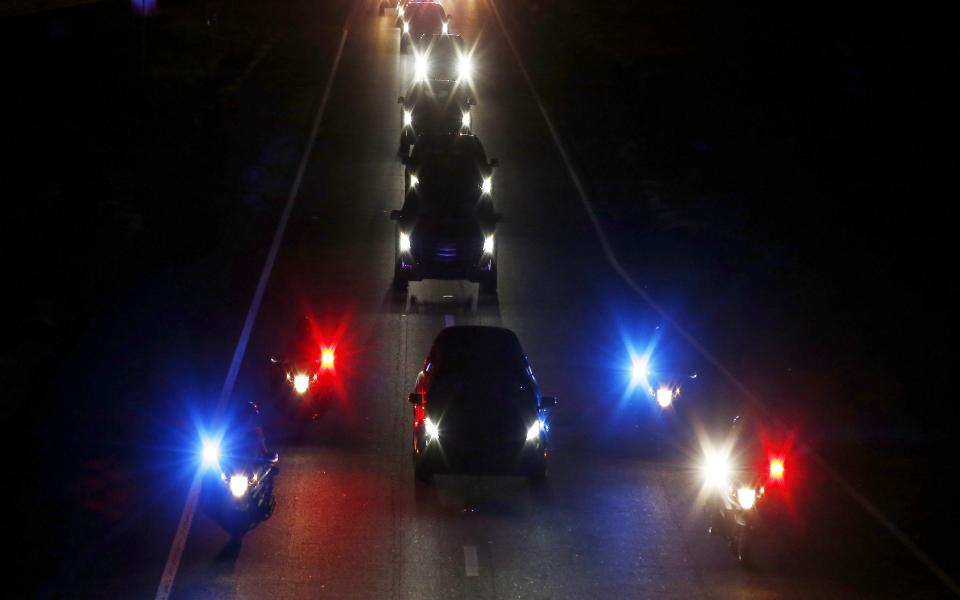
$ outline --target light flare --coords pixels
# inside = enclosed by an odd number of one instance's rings
[[[300,373],[295,375],[293,379],[293,384],[295,391],[299,394],[304,394],[308,390],[310,383],[309,375],[304,374]]]
[[[248,477],[244,474],[235,474],[230,477],[229,486],[231,494],[236,498],[242,498],[247,492],[250,484]]]

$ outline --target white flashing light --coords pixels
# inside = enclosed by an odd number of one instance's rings
[[[487,195],[491,194],[492,190],[492,177],[488,176],[484,177],[481,185],[481,189],[482,193]]]
[[[409,252],[411,249],[411,240],[409,234],[401,232],[399,235],[399,248],[401,252]]]
[[[705,482],[715,489],[721,490],[726,488],[729,484],[730,468],[728,457],[720,453],[714,452],[709,452],[705,457],[703,469]]]
[[[442,25],[442,33],[443,35],[447,35],[449,31],[448,28],[448,23],[446,22],[445,21]]]
[[[471,115],[470,111],[465,111],[462,115],[462,126],[466,128],[471,128]]]
[[[412,110],[403,110],[403,125],[406,127],[411,127],[413,122],[412,114]]]
[[[419,183],[419,179],[418,178],[415,174],[411,174],[410,177],[410,187],[411,189],[417,187]]]

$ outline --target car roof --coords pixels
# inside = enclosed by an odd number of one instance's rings
[[[438,2],[410,2],[405,7],[405,16],[420,12],[434,12],[438,11],[445,15],[442,4]]]
[[[414,155],[419,156],[424,154],[431,155],[446,153],[453,151],[479,151],[481,156],[485,156],[482,144],[474,134],[456,133],[423,134],[419,137],[414,147]]]
[[[416,84],[411,87],[407,94],[406,98],[413,101],[423,98],[427,98],[443,100],[451,99],[464,101],[470,97],[469,89],[466,86],[460,85],[456,82],[451,80],[429,80],[431,81]]]
[[[453,355],[466,356],[476,356],[481,353],[497,356],[520,361],[524,361],[524,354],[519,339],[513,331],[502,327],[484,326],[455,326],[446,328],[439,333],[435,339],[431,351],[431,355],[434,360]]]
[[[456,46],[458,49],[462,49],[464,45],[463,37],[459,34],[433,34],[425,35],[423,39],[425,40],[429,40],[431,47],[435,44],[452,45]]]

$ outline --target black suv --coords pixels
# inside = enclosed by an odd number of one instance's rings
[[[408,155],[410,147],[421,134],[469,133],[471,128],[471,109],[475,103],[466,86],[459,86],[455,81],[433,81],[413,85],[405,96],[398,96],[398,102],[401,106],[401,133],[399,151],[400,156]]]
[[[435,473],[516,474],[529,476],[535,482],[546,476],[549,432],[548,410],[558,404],[555,397],[541,396],[533,371],[515,333],[505,328],[481,326],[458,326],[446,328],[438,334],[417,377],[415,391],[409,395],[409,402],[414,405],[413,450],[416,477],[425,482]]]
[[[501,217],[494,209],[492,198],[492,172],[498,163],[495,159],[488,161],[480,141],[474,135],[460,134],[421,135],[409,156],[402,159],[405,166],[405,199],[402,209],[391,211],[391,218],[397,221],[397,241],[393,287],[399,291],[406,289],[408,282],[426,279],[463,279],[480,283],[481,293],[497,293],[497,263],[494,230]]]

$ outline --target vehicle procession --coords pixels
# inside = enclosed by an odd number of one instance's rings
[[[410,283],[431,279],[467,281],[478,284],[479,297],[496,297],[498,290],[498,224],[504,220],[494,204],[496,158],[489,158],[476,130],[475,46],[455,31],[453,18],[438,1],[381,0],[379,15],[395,11],[400,51],[413,64],[413,79],[397,101],[401,131],[396,154],[402,166],[402,203],[388,215],[395,224],[395,258],[390,286],[393,294],[406,294]],[[397,402],[409,403],[410,447],[417,487],[436,485],[436,475],[524,476],[534,490],[548,485],[548,467],[553,457],[554,413],[565,409],[557,396],[542,394],[532,365],[516,332],[500,327],[473,325],[446,326],[426,349],[420,373],[410,373],[411,391]],[[655,426],[641,429],[646,434],[667,440],[666,446],[675,447],[687,442],[699,448],[690,476],[698,487],[703,531],[726,538],[733,560],[749,567],[756,541],[791,502],[790,485],[794,439],[748,402],[713,406],[702,369],[667,364],[667,354],[653,346],[631,353],[624,365],[630,382],[629,394],[640,399]],[[283,352],[267,357],[272,397],[262,403],[247,403],[240,415],[204,432],[198,444],[198,462],[204,472],[203,503],[219,513],[218,523],[229,529],[244,532],[270,516],[275,509],[274,480],[280,476],[282,459],[269,442],[283,438],[335,407],[344,374],[337,372],[337,343],[326,336],[314,315],[300,316],[292,327],[294,342]],[[283,418],[269,423],[285,430],[269,431],[261,413],[266,404]]]

